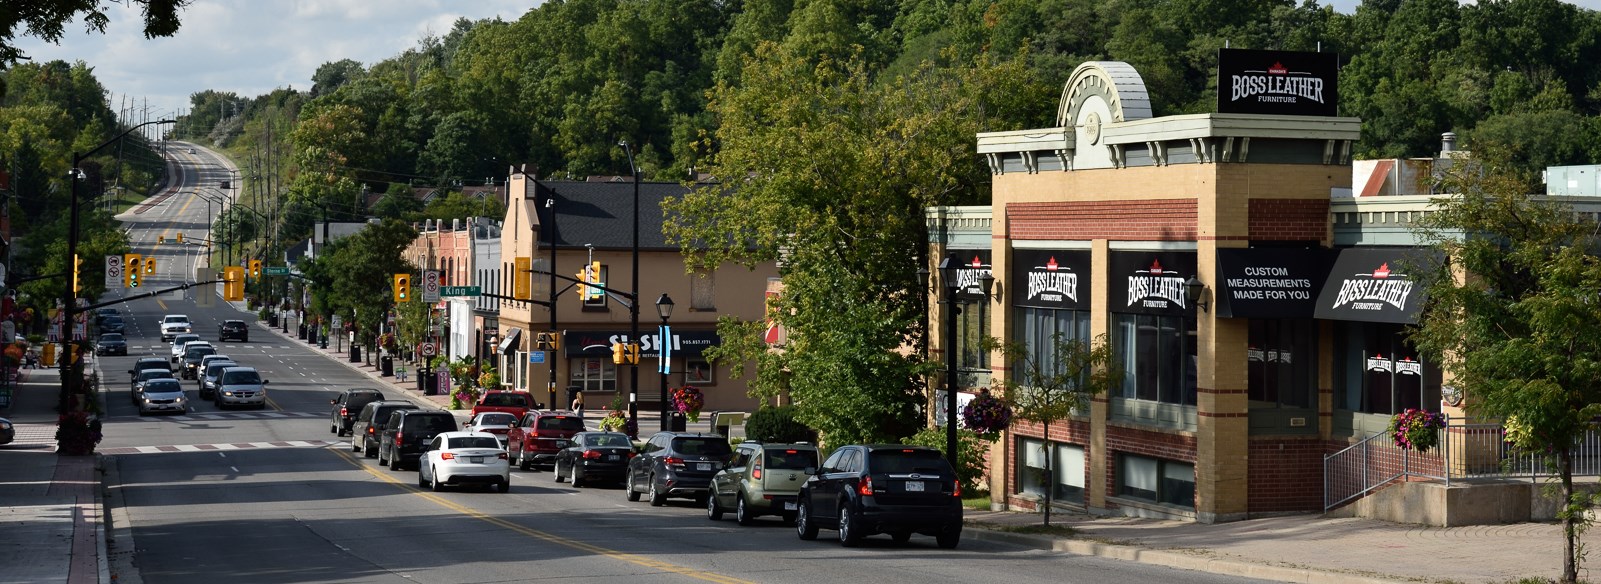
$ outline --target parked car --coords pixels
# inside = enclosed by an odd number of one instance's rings
[[[225,320],[219,327],[218,338],[219,342],[225,342],[231,339],[236,339],[242,342],[248,342],[249,336],[249,332],[248,325],[242,320]]]
[[[171,356],[169,361],[173,364],[177,364],[184,352],[184,348],[188,343],[193,342],[202,341],[198,335],[190,333],[186,333],[175,336],[170,347]]]
[[[191,324],[187,315],[177,314],[165,315],[160,326],[161,336],[163,341],[173,340],[178,335],[192,332]]]
[[[15,428],[13,423],[8,419],[4,418],[0,418],[0,444],[9,444],[15,439]]]
[[[330,400],[332,406],[330,431],[338,436],[345,436],[350,434],[352,425],[358,415],[366,404],[384,399],[384,395],[380,390],[371,388],[352,388],[344,391],[338,396]]]
[[[145,357],[137,360],[132,368],[129,370],[131,386],[137,382],[139,373],[144,370],[149,369],[158,369],[165,370],[171,373],[171,366],[169,360],[158,357]]]
[[[251,367],[229,367],[223,369],[218,379],[213,393],[216,406],[220,409],[236,405],[253,405],[260,409],[265,409],[268,380],[262,378],[257,370]]]
[[[351,426],[352,452],[362,452],[366,458],[376,458],[380,444],[379,439],[379,432],[393,412],[402,409],[419,409],[418,406],[408,401],[398,400],[381,400],[367,403],[360,411]]]
[[[708,519],[719,520],[726,510],[732,510],[738,523],[742,525],[750,525],[756,517],[764,515],[781,515],[787,523],[794,521],[797,510],[798,495],[802,486],[817,469],[819,460],[818,452],[813,445],[801,443],[789,444],[747,441],[740,443],[726,464],[712,478],[707,505]]]
[[[126,325],[123,319],[119,316],[109,316],[99,320],[98,330],[102,333],[124,333]]]
[[[864,536],[887,532],[898,543],[904,543],[915,533],[934,536],[939,546],[947,549],[956,547],[961,536],[963,514],[956,474],[939,450],[909,445],[846,445],[835,451],[801,488],[795,524],[799,538],[805,540],[815,539],[820,528],[838,529],[841,544],[848,547],[857,545]]]
[[[143,384],[136,393],[135,401],[140,415],[144,415],[158,412],[170,412],[180,414],[188,412],[188,401],[180,380],[171,378],[150,380]]]
[[[189,342],[185,346],[183,355],[179,365],[180,377],[184,379],[198,379],[200,361],[203,357],[217,353],[216,348],[207,341]]]
[[[486,433],[453,431],[436,435],[425,445],[423,456],[419,461],[418,487],[430,487],[435,491],[442,491],[448,485],[482,484],[493,485],[501,494],[510,490],[510,466],[507,459],[507,453],[499,447],[495,437]]]
[[[242,366],[235,362],[227,360],[210,360],[200,378],[199,398],[204,399],[215,399],[215,393],[222,371],[230,367]]]
[[[148,368],[139,371],[132,385],[131,392],[131,398],[133,403],[137,404],[139,400],[139,392],[142,385],[152,380],[161,379],[176,379],[173,373],[170,369],[162,368],[158,369],[154,368]]]
[[[575,434],[572,440],[573,445],[560,451],[555,460],[552,477],[556,482],[569,481],[576,488],[587,482],[606,482],[613,483],[622,481],[627,471],[627,463],[636,453],[632,441],[626,434],[617,432],[586,432]]]
[[[513,414],[501,412],[486,412],[478,414],[463,424],[465,431],[485,432],[493,434],[498,438],[504,449],[507,441],[507,434],[511,427],[518,424],[519,418]]]
[[[518,391],[498,390],[490,390],[485,393],[470,411],[469,416],[474,417],[486,412],[502,412],[511,414],[520,419],[530,410],[539,409],[543,406],[536,402],[530,393]]]
[[[523,470],[529,470],[535,465],[552,465],[557,454],[575,434],[585,430],[582,418],[567,412],[552,412],[530,411],[522,417],[518,425],[511,428],[507,434],[507,448],[511,463]]]
[[[104,333],[99,336],[96,342],[95,349],[95,355],[127,355],[127,344],[124,336],[120,333]]]
[[[379,466],[387,465],[392,470],[398,471],[417,464],[424,446],[436,435],[456,430],[456,422],[453,414],[447,410],[402,410],[394,412],[384,427],[378,457]]]
[[[661,506],[668,497],[693,499],[702,504],[706,503],[704,497],[708,494],[711,478],[728,459],[732,451],[727,439],[719,434],[679,432],[659,432],[650,438],[628,465],[625,490],[629,501],[639,501],[642,492],[647,494],[651,506]]]

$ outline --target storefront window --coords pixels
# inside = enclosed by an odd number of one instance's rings
[[[1195,473],[1193,464],[1159,459],[1123,453],[1118,459],[1118,493],[1122,496],[1189,508],[1194,508],[1195,488]]]
[[[983,340],[988,336],[990,328],[988,302],[981,301],[962,304],[956,323],[956,351],[958,369],[964,372],[989,372],[989,363],[984,359]]]
[[[1188,317],[1139,314],[1114,314],[1113,340],[1114,359],[1122,368],[1124,377],[1120,390],[1123,398],[1186,405],[1196,405],[1197,346],[1191,322]]]
[[[1014,340],[1025,346],[1029,361],[1039,364],[1039,371],[1054,371],[1056,366],[1057,340],[1090,342],[1090,323],[1088,311],[1024,307],[1015,309]]]
[[[1405,325],[1388,323],[1340,322],[1336,329],[1335,344],[1336,408],[1363,413],[1389,415],[1411,408],[1439,411],[1441,375],[1432,362],[1424,358],[1405,338]]]
[[[1051,443],[1056,459],[1051,461],[1050,474],[1046,469],[1046,451],[1042,440],[1030,438],[1019,438],[1017,442],[1018,461],[1016,481],[1019,493],[1044,498],[1047,481],[1046,476],[1055,475],[1055,480],[1050,482],[1054,490],[1052,498],[1057,501],[1083,503],[1085,480],[1085,451],[1081,445]]]
[[[571,385],[579,386],[585,391],[616,391],[616,367],[609,359],[595,358],[576,358],[570,360],[570,367]]]
[[[1283,407],[1312,408],[1316,388],[1317,322],[1309,319],[1254,319],[1249,321],[1248,370],[1249,395],[1253,407]]]

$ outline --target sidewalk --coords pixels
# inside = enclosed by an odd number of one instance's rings
[[[24,371],[25,379],[14,389],[12,407],[0,410],[0,415],[14,422],[16,433],[13,443],[0,446],[0,534],[0,582],[91,584],[111,582],[110,573],[104,558],[108,557],[98,456],[58,456],[55,451],[55,407],[59,392],[59,376],[55,370],[37,369]]]

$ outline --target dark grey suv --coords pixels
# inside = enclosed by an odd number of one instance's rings
[[[331,426],[330,431],[341,437],[350,434],[353,422],[366,404],[384,399],[383,393],[379,389],[367,388],[354,388],[345,390],[337,397],[330,400],[332,405],[331,414]]]
[[[376,458],[380,445],[381,431],[393,412],[400,410],[414,410],[420,408],[411,402],[399,400],[382,400],[368,403],[362,409],[353,423],[351,428],[353,452],[362,452],[366,458]]]
[[[727,438],[717,434],[670,432],[660,432],[651,437],[641,449],[640,454],[629,461],[625,490],[629,501],[639,501],[642,492],[648,494],[650,505],[661,506],[667,497],[690,498],[704,505],[713,475],[722,468],[732,451]]]
[[[939,547],[956,548],[960,538],[963,515],[959,487],[955,473],[940,451],[932,448],[904,445],[848,445],[836,450],[801,488],[795,525],[800,540],[815,539],[820,528],[838,529],[842,546],[856,546],[864,536],[886,532],[898,543],[904,543],[915,533],[935,536]]]
[[[420,410],[402,410],[394,412],[382,430],[378,460],[380,466],[386,465],[396,471],[407,467],[415,468],[426,445],[438,434],[457,430],[457,421],[449,411]]]

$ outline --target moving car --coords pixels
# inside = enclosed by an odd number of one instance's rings
[[[536,403],[530,393],[518,391],[500,390],[490,390],[485,393],[470,411],[469,416],[474,417],[486,412],[502,412],[511,414],[519,418],[523,417],[530,409],[539,409],[541,404]]]
[[[388,465],[391,470],[399,470],[417,464],[424,446],[436,435],[456,430],[456,423],[453,413],[441,410],[422,410],[403,410],[393,413],[384,428],[378,456],[380,466]]]
[[[199,379],[199,398],[204,399],[214,399],[215,393],[222,371],[228,368],[242,366],[235,362],[226,359],[209,361]]]
[[[105,318],[115,316],[120,317],[120,312],[114,307],[107,306],[95,309],[94,316],[94,322],[98,328]]]
[[[448,485],[482,484],[493,485],[501,494],[510,490],[510,468],[505,451],[499,448],[497,439],[488,433],[452,431],[434,436],[428,443],[419,462],[418,487],[430,487],[435,491],[442,491]]]
[[[170,353],[171,353],[170,362],[176,364],[183,355],[184,348],[188,343],[200,341],[200,336],[190,333],[186,333],[175,336],[172,341]]]
[[[218,338],[219,342],[225,342],[231,339],[236,339],[242,342],[248,342],[249,338],[249,330],[247,324],[242,320],[225,320],[219,327],[219,331]]]
[[[763,515],[781,515],[786,522],[792,522],[796,516],[798,497],[801,487],[817,469],[819,460],[818,452],[813,445],[802,443],[787,444],[773,443],[768,444],[748,440],[738,445],[726,465],[713,476],[707,504],[707,515],[710,520],[719,520],[727,510],[732,510],[739,525],[750,525],[756,517]]]
[[[159,412],[170,412],[180,414],[186,413],[188,409],[188,402],[180,380],[167,378],[147,381],[136,393],[135,401],[139,409],[139,414],[144,415]]]
[[[668,497],[691,498],[704,505],[712,477],[728,459],[732,451],[727,439],[720,434],[677,432],[659,432],[650,438],[628,465],[625,490],[629,501],[639,501],[642,492],[647,494],[651,506],[662,506]]]
[[[9,444],[15,439],[15,428],[13,423],[9,420],[5,418],[0,418],[0,444]]]
[[[512,414],[500,412],[487,412],[478,414],[463,424],[465,431],[486,432],[496,435],[500,441],[503,448],[506,446],[507,434],[512,426],[516,425],[519,421],[518,417]]]
[[[587,482],[620,482],[626,474],[628,461],[635,455],[633,443],[626,434],[618,432],[580,432],[572,438],[573,446],[561,450],[557,455],[551,477],[557,482],[568,480],[575,488]]]
[[[198,379],[200,361],[203,357],[217,353],[216,348],[208,342],[201,341],[187,343],[184,348],[184,352],[179,366],[180,370],[180,377],[184,379]]]
[[[187,315],[177,314],[165,315],[160,326],[162,341],[172,340],[178,335],[192,332],[191,324]]]
[[[585,430],[582,418],[567,412],[551,412],[529,411],[518,424],[509,430],[507,436],[507,448],[511,462],[522,470],[529,470],[536,464],[546,465],[553,464],[557,453],[566,446],[574,434]]]
[[[144,370],[149,369],[159,369],[167,371],[170,376],[171,370],[171,366],[169,360],[158,357],[145,357],[137,360],[132,368],[128,372],[130,375],[131,386],[137,382],[139,373]]]
[[[101,333],[123,333],[125,330],[125,321],[119,316],[108,316],[100,320],[98,328]]]
[[[133,383],[131,391],[131,396],[133,403],[137,404],[139,401],[139,393],[143,385],[152,380],[165,379],[176,379],[172,371],[164,368],[158,369],[151,368],[139,371]]]
[[[887,532],[896,543],[905,543],[914,532],[934,536],[940,548],[957,547],[961,535],[963,514],[957,475],[938,449],[905,445],[846,445],[833,452],[801,489],[795,523],[798,536],[803,540],[815,539],[820,528],[838,529],[842,546],[856,546],[864,536]]]
[[[258,370],[251,367],[229,367],[223,369],[216,384],[214,395],[215,404],[219,409],[236,405],[252,405],[260,409],[266,408],[266,385],[269,381],[260,377]]]
[[[381,400],[367,403],[360,411],[351,426],[352,452],[362,452],[366,458],[376,458],[380,444],[380,431],[393,412],[402,409],[419,409],[417,405],[405,400]]]
[[[95,351],[95,355],[127,355],[127,344],[124,336],[120,333],[104,333],[96,340]]]
[[[385,398],[380,390],[371,388],[352,388],[344,391],[337,397],[330,400],[332,406],[330,431],[341,437],[350,434],[352,425],[358,415],[366,404],[376,401],[380,401]]]

